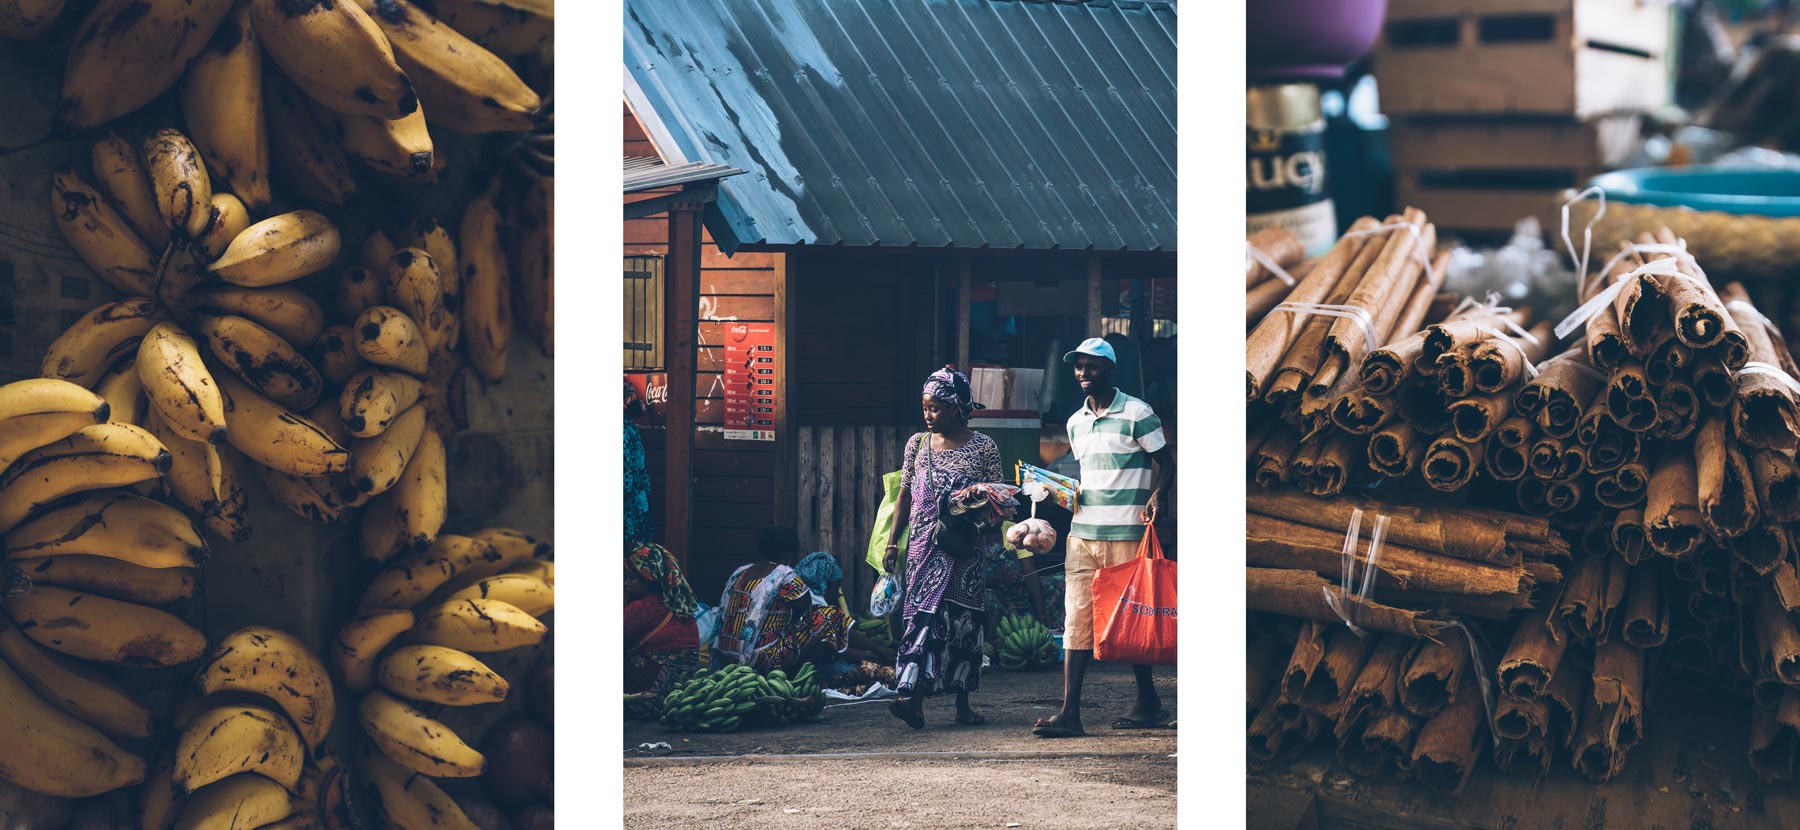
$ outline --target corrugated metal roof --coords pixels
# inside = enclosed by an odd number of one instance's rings
[[[742,174],[746,171],[725,165],[696,162],[666,164],[660,158],[625,156],[623,192],[628,194],[648,190],[722,178]]]
[[[664,157],[731,165],[751,173],[721,182],[716,238],[728,251],[745,243],[1173,251],[1176,247],[1176,14],[1173,2],[1048,2],[1044,0],[626,0],[627,100]]]

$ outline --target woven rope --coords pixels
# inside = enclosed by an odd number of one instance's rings
[[[1786,277],[1800,259],[1800,217],[1790,218],[1768,217],[1614,202],[1609,202],[1607,210],[1594,227],[1595,244],[1609,247],[1664,226],[1688,242],[1689,251],[1716,279],[1720,274],[1747,279]],[[1570,227],[1580,227],[1591,219],[1597,207],[1591,202],[1582,202],[1571,207]]]

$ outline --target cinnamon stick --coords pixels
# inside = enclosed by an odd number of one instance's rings
[[[1579,643],[1605,644],[1609,638],[1611,614],[1624,599],[1630,566],[1618,557],[1588,557],[1581,560],[1574,573],[1565,584],[1563,593],[1551,615],[1551,635],[1560,637],[1564,632]]]
[[[1382,346],[1421,277],[1435,248],[1435,227],[1426,223],[1425,213],[1410,207],[1404,213],[1406,220],[1419,228],[1418,235],[1406,230],[1387,231],[1388,242],[1382,254],[1370,268],[1370,276],[1360,282],[1346,303],[1363,309],[1373,318],[1378,339],[1371,343],[1359,321],[1341,318],[1335,320],[1325,340],[1325,355],[1311,382],[1322,391],[1333,386],[1343,374],[1353,371],[1368,353]]]
[[[1254,478],[1255,483],[1262,487],[1274,487],[1291,480],[1290,464],[1299,450],[1299,433],[1285,423],[1277,428],[1257,451]]]
[[[1374,640],[1342,626],[1331,626],[1313,622],[1311,629],[1324,628],[1321,650],[1318,640],[1308,641],[1306,637],[1295,650],[1281,681],[1281,705],[1293,705],[1322,716],[1333,707],[1356,679],[1372,650]]]
[[[1800,611],[1800,569],[1797,569],[1793,557],[1788,557],[1778,565],[1772,575],[1771,585],[1782,608],[1790,612]]]
[[[1694,350],[1677,339],[1672,338],[1660,344],[1645,361],[1645,376],[1652,384],[1658,386],[1669,383],[1677,377],[1681,369],[1690,364],[1694,357]]]
[[[1515,399],[1515,407],[1520,414],[1534,418],[1538,426],[1548,435],[1558,438],[1567,438],[1575,433],[1578,422],[1605,385],[1605,374],[1597,375],[1581,349],[1574,348],[1539,366],[1539,374],[1520,388]]]
[[[1327,353],[1326,338],[1336,318],[1310,315],[1303,327],[1295,334],[1264,385],[1264,399],[1286,410],[1297,408],[1299,394],[1310,385]],[[1361,283],[1370,279],[1380,279],[1380,274],[1371,270],[1386,249],[1388,242],[1380,238],[1371,238],[1355,255],[1341,277],[1325,296],[1324,303],[1332,305],[1346,305]],[[1399,216],[1389,216],[1387,223],[1398,221]]]
[[[1645,522],[1650,546],[1662,555],[1680,558],[1699,549],[1706,536],[1699,507],[1697,474],[1692,456],[1684,452],[1665,452],[1652,469],[1645,512]]]
[[[1595,498],[1604,506],[1615,509],[1623,509],[1641,506],[1648,496],[1649,473],[1642,464],[1630,463],[1598,476],[1595,480]]]
[[[1737,443],[1729,439],[1726,421],[1722,419],[1710,419],[1697,430],[1694,446],[1700,512],[1707,528],[1716,537],[1730,538],[1741,535],[1758,521],[1759,511],[1751,472]]]
[[[1517,565],[1522,557],[1509,543],[1510,528],[1519,524],[1491,511],[1446,507],[1425,507],[1347,496],[1326,499],[1310,498],[1288,489],[1248,492],[1245,506],[1248,513],[1294,522],[1322,530],[1336,531],[1340,540],[1354,510],[1363,509],[1365,525],[1376,513],[1389,518],[1385,536],[1387,542],[1459,559],[1503,565]]]
[[[1335,496],[1343,491],[1353,470],[1360,468],[1363,463],[1364,442],[1354,439],[1349,435],[1340,433],[1334,435],[1321,445],[1309,480],[1302,487],[1314,496],[1325,497]]]
[[[1619,641],[1596,647],[1593,677],[1593,696],[1585,704],[1580,731],[1581,737],[1574,748],[1575,767],[1591,780],[1602,781],[1610,780],[1622,770],[1628,754],[1642,738],[1643,656],[1640,650]]]
[[[1518,593],[1529,589],[1532,579],[1523,567],[1509,567],[1452,558],[1385,541],[1374,566],[1378,574],[1377,585],[1449,593],[1478,594]],[[1259,567],[1304,568],[1334,580],[1341,578],[1344,532],[1312,528],[1299,523],[1252,514],[1246,514],[1246,556],[1248,565]],[[1362,543],[1354,556],[1359,572],[1369,565],[1366,543]],[[1365,534],[1369,531],[1370,517],[1364,517]]]
[[[1479,743],[1486,717],[1473,677],[1464,675],[1464,687],[1455,697],[1455,701],[1423,724],[1419,731],[1411,758],[1413,774],[1421,781],[1439,791],[1454,794],[1460,793],[1477,763],[1479,756]]]
[[[1652,352],[1657,344],[1674,334],[1669,330],[1670,312],[1668,299],[1660,284],[1643,274],[1628,279],[1624,288],[1613,303],[1619,337],[1628,354],[1641,360]],[[1664,258],[1668,255],[1651,255],[1650,260]]]
[[[1248,760],[1253,767],[1264,768],[1291,761],[1302,751],[1319,729],[1318,716],[1305,713],[1284,715],[1277,703],[1281,688],[1277,685],[1271,688],[1269,695],[1248,729],[1247,746]]]
[[[1527,362],[1533,367],[1543,360],[1554,337],[1552,324],[1545,320],[1531,329],[1524,338],[1505,335],[1489,337],[1478,343],[1469,361],[1469,369],[1475,392],[1493,393],[1512,388],[1515,383],[1526,377]]]
[[[1400,478],[1409,475],[1422,458],[1429,443],[1428,437],[1419,433],[1405,422],[1392,422],[1370,436],[1367,455],[1371,469],[1389,478]]]
[[[1245,347],[1248,389],[1247,401],[1256,401],[1267,393],[1267,384],[1289,349],[1313,320],[1311,315],[1300,313],[1281,313],[1266,316],[1248,336]],[[1296,287],[1286,294],[1286,302],[1309,303],[1326,303],[1366,246],[1362,237],[1342,237]],[[1365,230],[1378,224],[1374,217],[1362,217],[1350,227],[1354,231]]]
[[[1522,619],[1499,665],[1498,678],[1504,690],[1515,697],[1534,698],[1542,695],[1550,683],[1567,647],[1568,640],[1552,635],[1550,617],[1556,607],[1547,605]]]
[[[1668,613],[1667,600],[1662,590],[1661,570],[1657,568],[1639,567],[1630,569],[1622,628],[1622,635],[1626,643],[1636,648],[1645,649],[1660,647],[1666,642],[1668,634]]]
[[[1646,432],[1656,424],[1658,416],[1658,404],[1645,376],[1641,362],[1635,361],[1626,361],[1613,368],[1605,392],[1608,415],[1623,428],[1635,432]]]
[[[1701,403],[1714,410],[1726,409],[1733,401],[1737,388],[1732,370],[1720,361],[1709,355],[1696,359],[1691,379],[1691,385]]]
[[[1345,706],[1334,731],[1340,739],[1365,720],[1382,715],[1399,705],[1399,685],[1405,658],[1414,641],[1409,638],[1389,634],[1369,638],[1374,641],[1374,646],[1354,682],[1349,688],[1345,697]]]
[[[1613,549],[1630,565],[1638,564],[1643,555],[1647,540],[1644,524],[1644,516],[1642,508],[1628,508],[1619,510],[1615,517],[1611,536]]]
[[[1452,402],[1448,408],[1452,424],[1452,434],[1463,443],[1473,445],[1486,440],[1510,414],[1512,403],[1512,396],[1504,391],[1490,394],[1468,397]]]
[[[1288,229],[1277,226],[1270,226],[1249,235],[1246,240],[1247,247],[1256,249],[1285,270],[1301,261],[1304,255],[1304,249],[1298,237]],[[1247,275],[1246,289],[1252,288],[1264,281],[1274,279],[1274,273],[1247,252],[1245,259]]]
[[[1356,735],[1347,736],[1345,743],[1340,743],[1339,756],[1350,769],[1360,775],[1371,778],[1385,768],[1403,772],[1408,768],[1420,724],[1417,718],[1398,710],[1384,713],[1367,722]]]
[[[1448,410],[1451,400],[1437,384],[1420,382],[1408,385],[1400,390],[1398,400],[1398,414],[1403,421],[1417,431],[1430,436],[1440,435],[1451,427]]]
[[[1547,685],[1541,699],[1545,701],[1547,714],[1547,736],[1561,738],[1556,742],[1565,747],[1572,747],[1577,740],[1584,700],[1591,699],[1591,674],[1575,663],[1572,655],[1555,667],[1555,676]]]
[[[1763,641],[1762,665],[1785,684],[1800,687],[1800,630],[1797,630],[1793,616],[1782,607],[1772,586],[1766,586],[1757,596],[1753,611],[1755,624]]]
[[[1753,526],[1742,535],[1726,540],[1726,547],[1732,554],[1733,558],[1758,577],[1769,576],[1780,565],[1790,549],[1790,535],[1786,527],[1780,524],[1766,523]]]
[[[1767,520],[1784,523],[1800,521],[1800,468],[1791,457],[1772,450],[1758,450],[1749,456],[1751,471],[1759,504]]]
[[[1739,373],[1731,408],[1731,419],[1739,439],[1749,446],[1780,451],[1791,455],[1800,445],[1800,406],[1792,389],[1776,376],[1761,371]],[[1751,306],[1748,294],[1739,283],[1730,283],[1721,292],[1727,303],[1727,312],[1748,318],[1739,322],[1747,340],[1748,360],[1779,367],[1786,346],[1778,348],[1765,324],[1765,319]]]
[[[1359,601],[1343,596],[1337,585],[1309,570],[1248,567],[1246,571],[1246,604],[1248,609],[1325,622],[1342,622],[1323,597],[1327,591],[1353,612],[1359,626],[1368,630],[1390,632],[1409,637],[1435,637],[1445,627],[1444,619],[1434,612],[1405,609],[1369,600]]]
[[[1749,765],[1758,779],[1767,783],[1793,780],[1797,754],[1800,754],[1800,691],[1792,687],[1783,687],[1777,706],[1772,709],[1754,707],[1748,754]]]
[[[1420,640],[1408,656],[1399,688],[1399,703],[1408,712],[1420,718],[1431,718],[1454,701],[1470,657],[1467,639],[1460,630],[1450,630],[1440,640]]]
[[[1246,670],[1247,690],[1247,713],[1254,715],[1257,706],[1268,696],[1269,690],[1276,685],[1284,670],[1291,651],[1275,636],[1263,630],[1251,636],[1247,644]]]
[[[1331,422],[1341,430],[1356,435],[1368,435],[1388,423],[1396,411],[1396,402],[1392,397],[1371,394],[1364,388],[1358,388],[1336,399],[1329,410]]]
[[[1496,744],[1494,757],[1496,767],[1505,774],[1515,776],[1528,776],[1539,780],[1550,771],[1554,759],[1553,752],[1544,735],[1534,733],[1522,740],[1500,739]]]
[[[1590,470],[1597,473],[1615,470],[1621,465],[1636,460],[1640,454],[1642,445],[1639,434],[1625,429],[1617,424],[1607,412],[1603,400],[1597,399],[1580,418],[1574,436],[1575,441],[1588,448],[1587,455]]]
[[[1434,489],[1444,492],[1455,492],[1468,486],[1482,463],[1482,456],[1477,447],[1465,443],[1451,436],[1440,436],[1427,448],[1421,467],[1426,483]]]

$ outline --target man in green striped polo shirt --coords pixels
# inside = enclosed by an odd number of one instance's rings
[[[1076,379],[1087,396],[1083,407],[1070,416],[1068,430],[1072,452],[1080,465],[1080,493],[1067,542],[1065,565],[1065,682],[1063,707],[1056,715],[1038,721],[1033,732],[1041,737],[1068,737],[1085,735],[1080,719],[1082,682],[1094,649],[1093,582],[1097,570],[1131,561],[1137,554],[1146,528],[1154,521],[1166,482],[1173,478],[1174,462],[1158,417],[1146,403],[1117,389],[1112,380],[1116,359],[1112,345],[1102,338],[1091,338],[1064,356],[1064,362],[1073,364]],[[1116,728],[1148,728],[1166,725],[1171,718],[1154,689],[1150,665],[1134,665],[1138,696],[1132,708],[1112,725]]]

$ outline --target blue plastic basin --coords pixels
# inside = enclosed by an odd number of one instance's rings
[[[1591,184],[1602,187],[1608,200],[1665,207],[1686,207],[1698,210],[1776,217],[1800,217],[1800,170],[1771,170],[1709,166],[1695,166],[1684,168],[1640,168],[1603,174],[1592,179]]]

